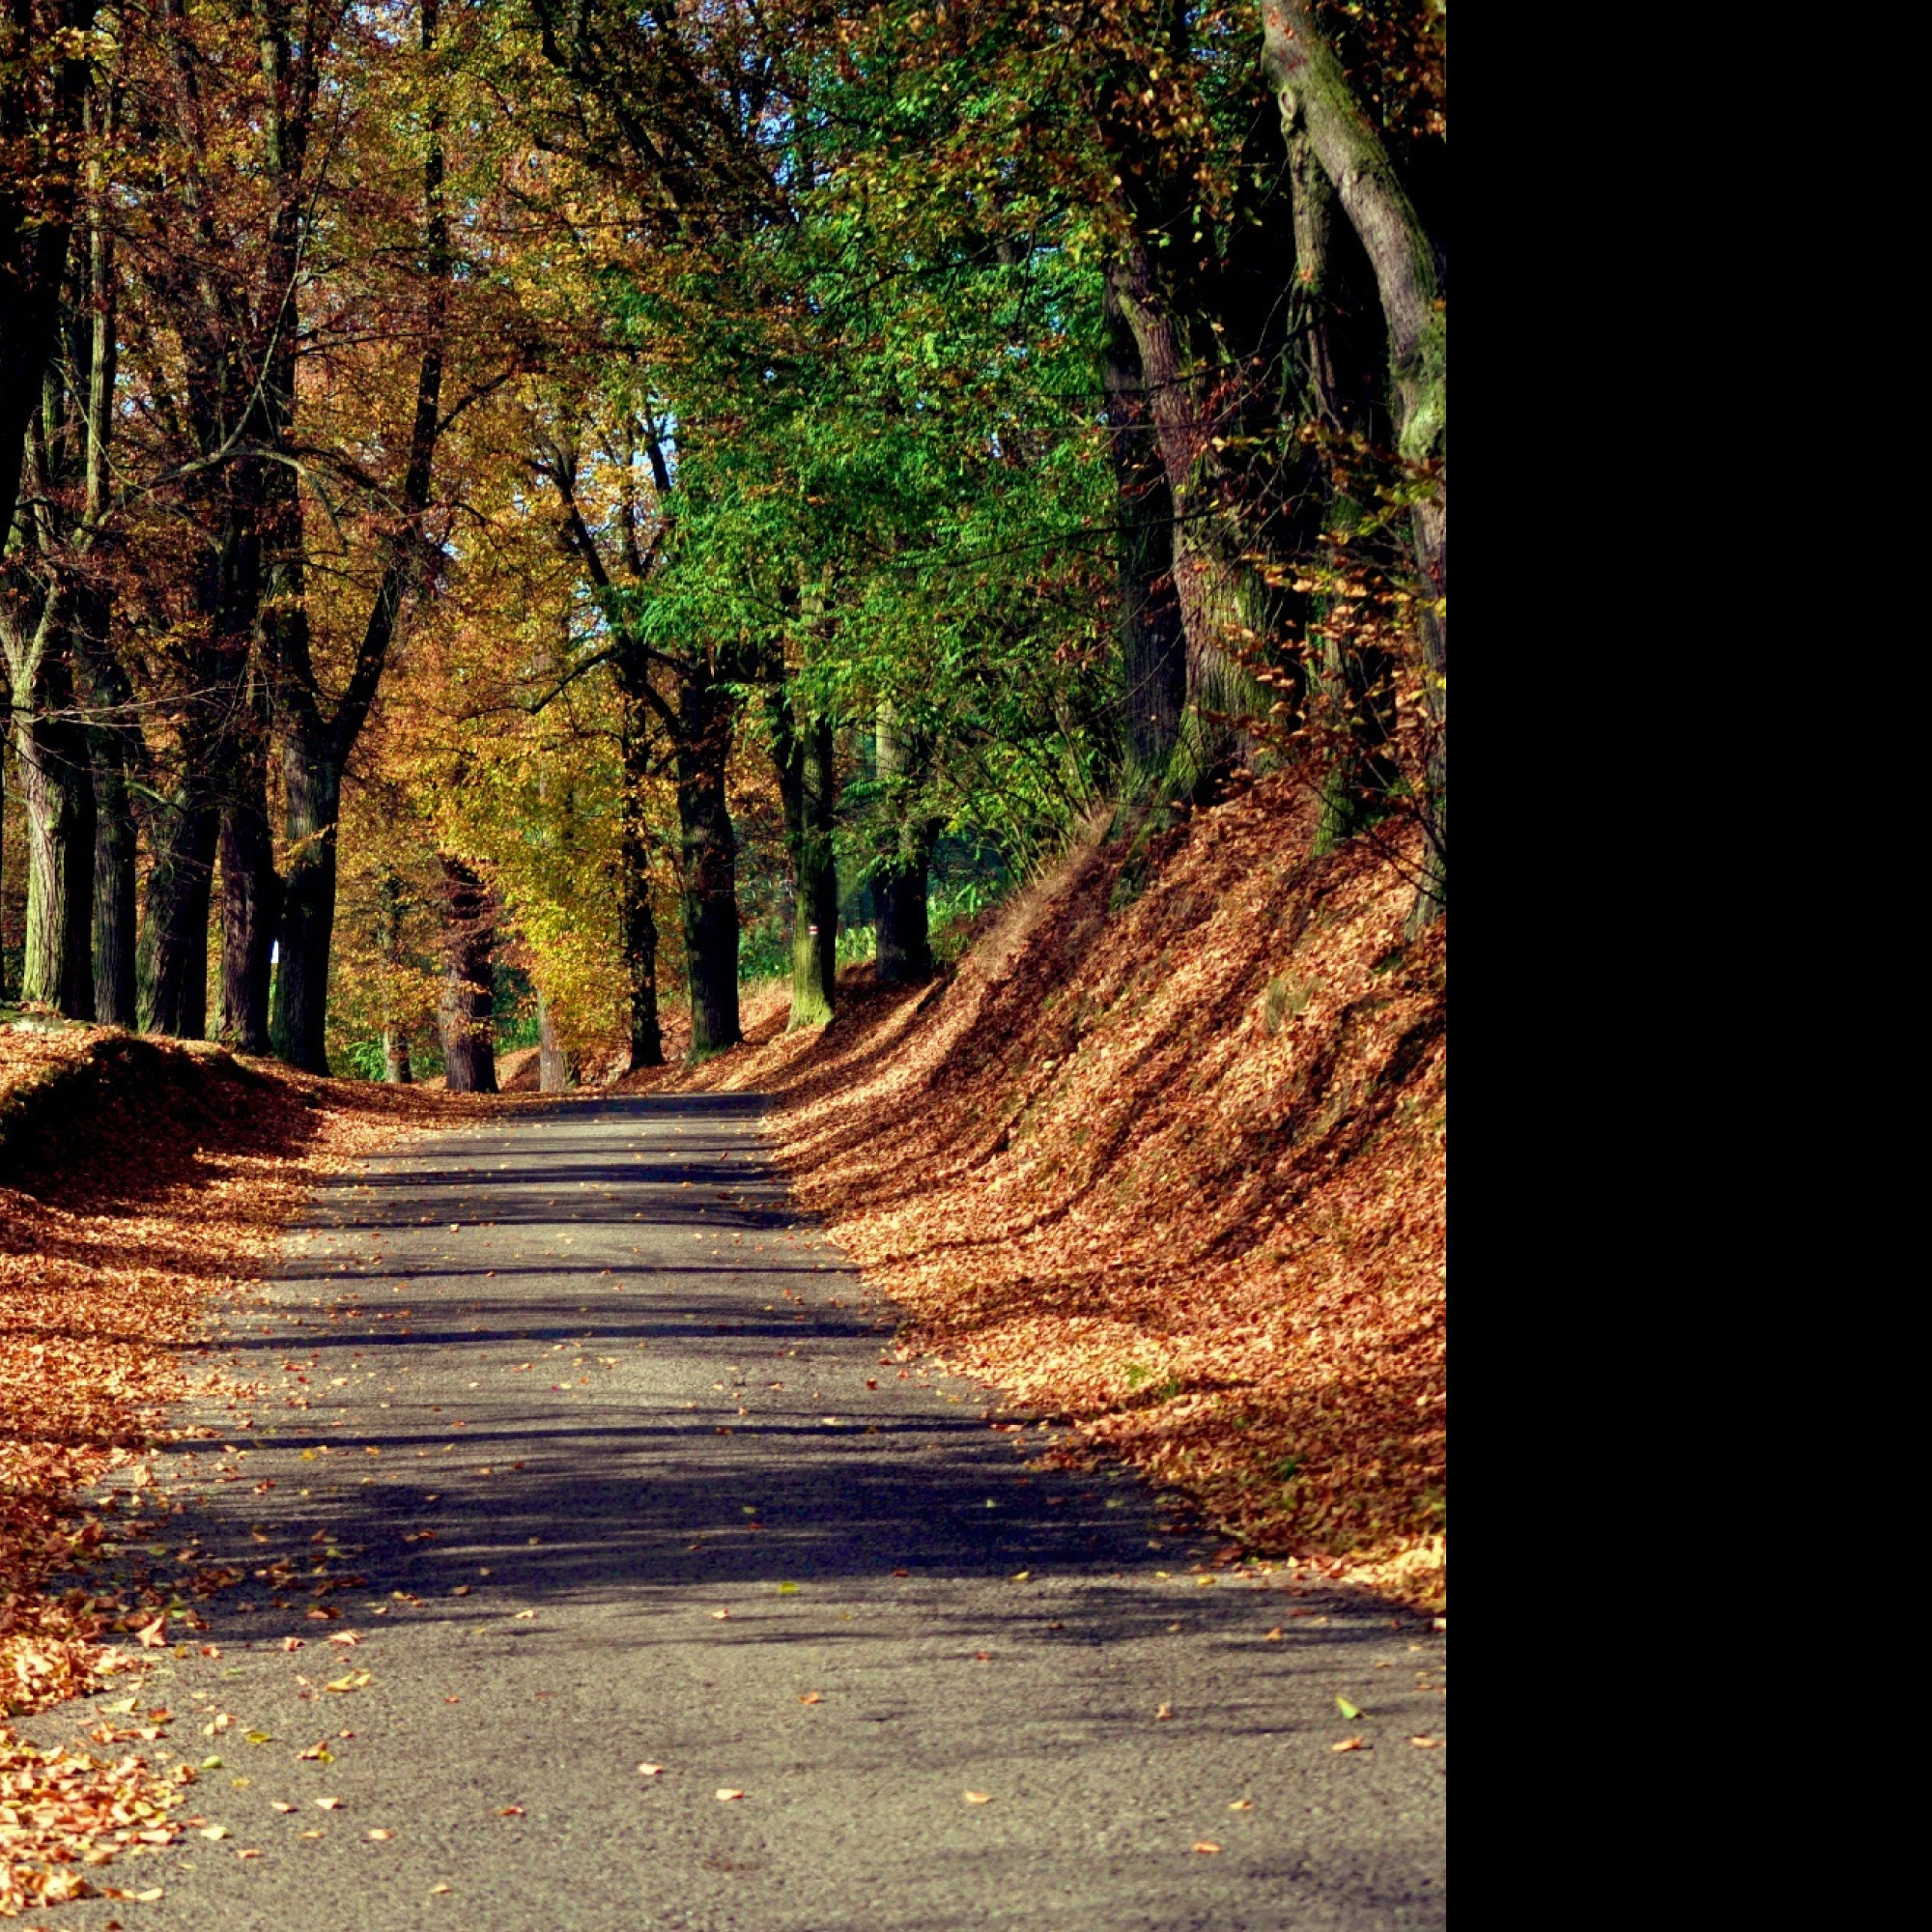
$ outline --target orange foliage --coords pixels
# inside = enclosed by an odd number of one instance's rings
[[[88,1582],[87,1558],[111,1528],[124,1537],[147,1499],[142,1449],[168,1438],[161,1406],[212,1385],[194,1351],[208,1350],[200,1322],[213,1298],[255,1275],[318,1178],[385,1139],[399,1119],[432,1113],[439,1101],[402,1092],[314,1080],[210,1048],[138,1039],[113,1030],[76,1028],[45,1036],[0,1030],[0,1173],[14,1185],[0,1186],[0,1717],[40,1710],[89,1690],[134,1655],[102,1642],[167,1614],[171,1595],[192,1600],[223,1586],[222,1574],[185,1571],[168,1594],[152,1587],[116,1597]],[[0,1724],[0,1918],[88,1889],[78,1871],[178,1836],[166,1814],[192,1772],[163,1776],[138,1753],[115,1759],[32,1746]],[[95,1743],[121,1745],[135,1734],[99,1725]],[[39,1104],[30,1132],[21,1132],[21,1108]],[[197,1620],[192,1609],[174,1611],[178,1627]]]

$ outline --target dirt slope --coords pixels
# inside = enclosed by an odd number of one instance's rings
[[[1074,1418],[1091,1448],[1118,1453],[1251,1549],[1298,1555],[1430,1605],[1442,1597],[1445,939],[1439,930],[1406,945],[1400,930],[1410,895],[1400,869],[1364,842],[1310,862],[1307,811],[1282,784],[1265,784],[1151,841],[1094,842],[993,923],[948,979],[907,994],[854,983],[829,1029],[786,1036],[776,993],[752,1013],[753,1045],[695,1073],[634,1077],[634,1083],[768,1087],[781,1095],[781,1143],[800,1193],[880,1285],[915,1313],[917,1339],[1030,1407]]]

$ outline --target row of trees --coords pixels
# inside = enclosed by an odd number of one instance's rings
[[[529,970],[550,1039],[618,1040],[638,1065],[663,1057],[660,980],[681,979],[694,1054],[736,1040],[743,906],[768,890],[790,914],[795,1023],[829,1016],[841,906],[864,884],[883,978],[929,972],[928,876],[949,828],[1024,864],[1103,797],[1144,815],[1183,808],[1274,761],[1321,791],[1322,842],[1421,823],[1416,920],[1446,901],[1446,399],[1442,18],[1433,0],[952,5],[484,0],[17,0],[0,33],[0,474],[19,477],[0,572],[0,642],[27,870],[19,994],[71,1014],[232,1041],[321,1071],[343,1044],[381,1037],[392,1078],[432,1006],[452,1084],[487,1084],[493,952],[507,942]]]

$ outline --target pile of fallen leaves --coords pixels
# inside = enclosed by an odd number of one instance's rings
[[[1134,1463],[1174,1503],[1261,1553],[1293,1554],[1435,1608],[1443,1601],[1446,940],[1440,927],[1410,943],[1402,934],[1412,893],[1398,863],[1364,839],[1311,860],[1309,810],[1284,782],[1263,784],[1151,836],[1146,824],[1084,845],[1058,874],[1003,910],[947,979],[911,992],[850,984],[839,1016],[823,1031],[785,1035],[781,994],[753,1008],[752,1046],[694,1072],[626,1082],[765,1088],[781,1095],[781,1142],[800,1198],[915,1321],[909,1339],[1008,1393],[1015,1406],[1067,1418],[1086,1446]]]
[[[147,1526],[128,1519],[145,1509],[163,1516],[138,1454],[164,1435],[163,1406],[215,1385],[202,1319],[215,1297],[255,1275],[320,1176],[387,1139],[397,1122],[451,1103],[406,1093],[310,1079],[203,1046],[140,1039],[112,1029],[28,1030],[0,1028],[0,1719],[45,1708],[91,1688],[128,1654],[102,1641],[119,1631],[158,1645],[168,1618],[193,1625],[195,1602],[222,1581],[191,1571],[114,1596],[90,1581],[89,1553],[104,1539]],[[0,1724],[0,1916],[80,1893],[81,1868],[177,1835],[165,1816],[181,1786],[136,1755],[115,1759],[36,1748]]]

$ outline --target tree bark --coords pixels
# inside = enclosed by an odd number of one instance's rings
[[[386,871],[379,881],[377,940],[388,976],[384,994],[384,1016],[382,1036],[385,1084],[412,1084],[413,1078],[409,1029],[396,1010],[396,979],[402,962],[404,903],[401,880]]]
[[[61,293],[80,194],[74,164],[90,84],[87,38],[98,12],[97,0],[61,0],[40,7],[17,0],[8,10],[6,41],[0,55],[0,137],[9,157],[0,171],[0,502],[12,516],[29,428],[59,336]]]
[[[186,788],[154,816],[155,859],[148,877],[137,961],[137,1010],[142,1030],[178,1037],[202,1038],[207,1031],[207,953],[213,876],[219,822],[218,809],[192,778]]]
[[[453,261],[444,198],[445,166],[440,107],[431,105],[423,168],[423,257],[428,275],[413,412],[397,520],[386,535],[384,563],[343,696],[328,712],[310,654],[299,499],[292,476],[282,475],[270,601],[278,611],[264,634],[290,722],[284,754],[289,867],[280,971],[276,977],[277,1051],[307,1071],[327,1072],[325,1033],[337,868],[337,825],[343,775],[375,697],[405,608],[420,586],[428,561],[422,526],[442,423],[440,410]],[[422,0],[418,40],[425,54],[434,50],[439,24],[439,0]],[[290,419],[294,411],[293,348],[285,377]]]
[[[497,1091],[494,1050],[494,955],[496,939],[494,910],[488,890],[473,869],[462,860],[445,854],[440,859],[445,894],[445,968],[439,1016],[448,1092],[493,1094]]]
[[[630,1066],[633,1070],[665,1064],[657,980],[659,936],[653,904],[649,843],[644,821],[646,787],[650,775],[650,740],[643,703],[625,677],[622,753],[624,791],[619,853],[620,926],[629,993]],[[640,662],[629,669],[636,680],[648,680],[648,666]]]
[[[337,881],[337,838],[342,773],[330,748],[296,723],[288,732],[284,757],[286,876],[284,881],[278,968],[274,977],[273,1050],[295,1066],[323,1075],[329,1071],[325,1037],[328,973]]]
[[[1435,247],[1370,119],[1355,100],[1340,62],[1315,22],[1309,0],[1263,0],[1264,70],[1278,99],[1284,130],[1292,143],[1303,133],[1370,258],[1388,337],[1390,378],[1399,453],[1415,466],[1446,466],[1446,316]],[[1425,873],[1409,922],[1411,931],[1425,926],[1446,907],[1446,669],[1447,523],[1445,467],[1435,490],[1411,508],[1412,540],[1423,597],[1418,618],[1426,697],[1434,722],[1424,817],[1427,850]]]
[[[1172,576],[1185,645],[1186,708],[1179,725],[1176,778],[1179,792],[1194,796],[1208,786],[1219,769],[1248,751],[1245,735],[1232,721],[1260,707],[1260,689],[1240,662],[1240,652],[1260,645],[1273,628],[1266,584],[1247,558],[1255,546],[1228,499],[1228,478],[1216,445],[1225,407],[1220,392],[1226,378],[1214,354],[1190,340],[1194,332],[1157,282],[1146,250],[1136,243],[1108,272],[1111,295],[1132,334],[1171,499]]]
[[[95,1016],[92,950],[95,806],[85,729],[78,721],[67,665],[43,662],[31,709],[15,714],[15,751],[28,829],[29,881],[21,999],[47,1004],[69,1017],[91,1021]]]
[[[576,1057],[565,1048],[557,1033],[548,1001],[539,992],[538,1001],[539,1048],[539,1088],[543,1093],[562,1093],[577,1086],[579,1077]],[[633,1069],[640,1064],[636,1060],[634,1047]],[[661,1052],[659,1060],[648,1064],[662,1064]]]
[[[836,798],[835,731],[831,717],[817,713],[799,720],[789,696],[781,688],[773,701],[774,755],[784,812],[793,888],[792,987],[788,1027],[794,1029],[829,1023],[836,1005],[838,888],[833,838]]]
[[[1116,486],[1123,710],[1122,737],[1130,766],[1145,774],[1162,771],[1178,741],[1186,695],[1186,650],[1174,575],[1174,505],[1144,387],[1140,359],[1133,334],[1110,276],[1104,294],[1107,343],[1103,378]]]
[[[928,871],[941,822],[918,810],[919,758],[890,701],[880,704],[876,726],[876,763],[890,821],[888,854],[873,877],[876,946],[875,977],[883,984],[914,983],[930,978],[934,967],[929,935]]]
[[[93,779],[96,806],[96,821],[92,958],[97,1020],[132,1029],[137,1023],[137,832],[126,765],[125,746],[108,732],[95,731]]]
[[[280,883],[274,867],[264,766],[265,747],[250,747],[243,756],[233,792],[223,809],[220,833],[223,935],[219,1037],[243,1054],[262,1055],[270,1051],[270,1020],[271,955],[279,919]]]
[[[676,749],[677,794],[681,838],[681,895],[692,1030],[690,1057],[695,1062],[733,1046],[742,1039],[738,992],[739,927],[735,893],[736,839],[726,802],[726,770],[733,727],[732,701],[706,661],[694,658],[679,669],[679,731]]]

